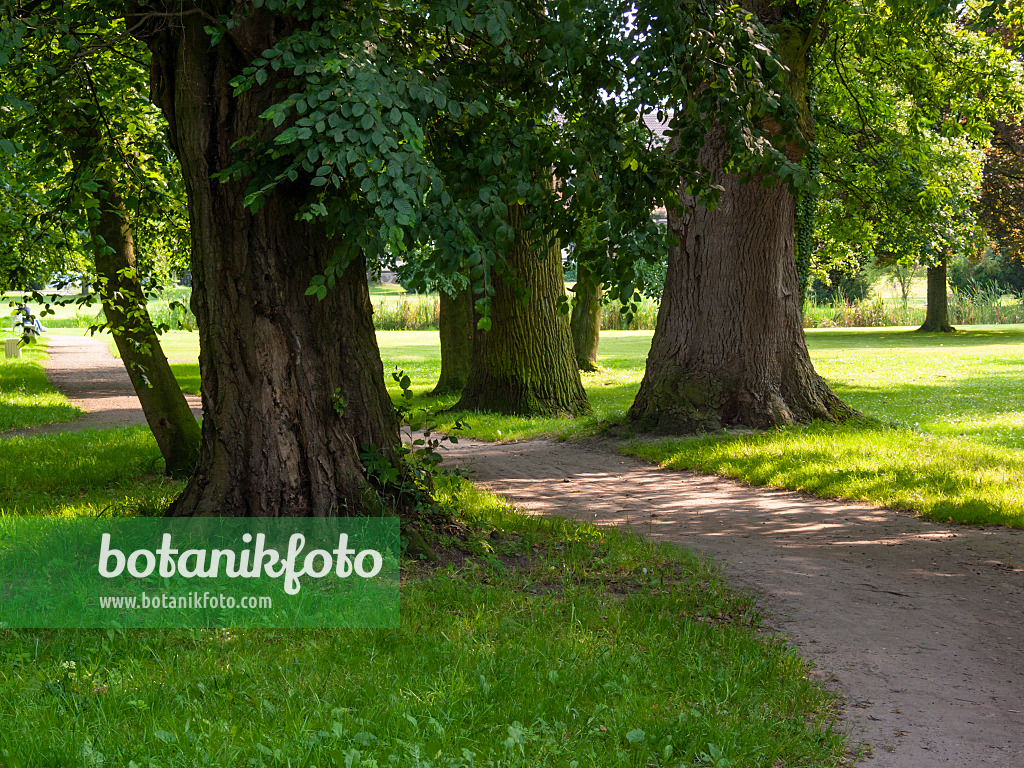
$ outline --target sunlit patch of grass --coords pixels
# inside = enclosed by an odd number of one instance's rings
[[[182,486],[161,476],[163,460],[148,426],[117,429],[96,430],[0,440],[0,515],[34,515],[93,516],[115,507],[131,506],[140,503],[169,503]]]
[[[822,424],[754,434],[709,436],[630,444],[625,451],[674,469],[689,469],[722,474],[757,485],[803,490],[820,496],[853,499],[909,510],[935,521],[974,524],[999,524],[1024,528],[1024,453],[991,447],[972,440],[956,440],[903,428],[852,424],[840,426]]]
[[[0,431],[33,427],[73,420],[82,413],[81,409],[69,402],[66,397],[53,386],[46,377],[42,364],[49,357],[42,342],[23,347],[21,359],[0,357]],[[12,333],[0,329],[0,340],[15,337]]]

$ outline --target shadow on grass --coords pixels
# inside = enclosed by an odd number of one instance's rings
[[[837,351],[859,349],[913,348],[918,349],[943,347],[944,349],[1017,344],[1024,344],[1024,325],[1008,325],[1003,327],[987,327],[980,329],[967,328],[952,334],[932,333],[921,333],[911,330],[841,329],[816,329],[806,333],[807,344],[811,351]]]

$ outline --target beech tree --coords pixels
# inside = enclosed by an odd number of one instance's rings
[[[982,193],[977,205],[979,216],[988,234],[995,242],[1003,253],[1019,261],[1024,260],[1024,124],[1002,122],[997,123],[991,145],[986,154],[983,172]]]

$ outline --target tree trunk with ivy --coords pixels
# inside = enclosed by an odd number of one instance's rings
[[[927,268],[927,297],[926,318],[918,330],[922,332],[933,332],[950,333],[956,331],[949,323],[947,284],[947,260],[944,255],[939,262]]]
[[[469,376],[471,365],[476,320],[474,310],[474,299],[472,288],[467,286],[453,296],[441,289],[440,294],[439,333],[441,360],[441,369],[438,382],[431,394],[437,395],[456,394],[461,392]]]
[[[509,205],[510,222],[516,230],[516,237],[509,254],[505,273],[494,276],[490,331],[475,333],[471,371],[455,410],[481,410],[513,415],[551,415],[574,416],[591,412],[576,363],[567,315],[560,311],[560,303],[565,297],[564,278],[560,250],[556,241],[541,233],[524,228],[525,209],[519,205]]]
[[[577,281],[573,289],[575,296],[570,318],[570,327],[578,370],[591,372],[597,370],[597,357],[599,344],[601,323],[601,307],[602,289],[600,283],[595,283],[592,276],[584,266],[579,265],[577,269]]]
[[[710,431],[733,425],[764,428],[816,419],[836,421],[852,414],[815,371],[809,357],[801,322],[801,302],[795,256],[795,199],[787,184],[758,176],[745,183],[722,169],[728,150],[720,129],[709,134],[699,159],[723,190],[718,207],[709,211],[681,189],[682,210],[669,210],[670,248],[666,283],[644,378],[629,417],[643,430],[665,433]],[[796,2],[779,5],[762,2],[745,4],[782,33],[778,52],[790,67],[790,93],[806,110],[806,33],[787,21],[800,12]],[[800,160],[799,151],[789,148],[791,158]],[[805,118],[804,131],[813,131],[813,125]]]
[[[249,135],[268,139],[271,128],[258,116],[282,95],[274,78],[235,97],[230,83],[258,53],[291,32],[288,21],[256,9],[211,47],[203,14],[181,14],[171,24],[154,15],[135,31],[151,47],[153,97],[168,119],[170,142],[180,161],[188,194],[193,258],[192,306],[199,332],[204,417],[199,465],[170,512],[175,515],[316,516],[359,514],[374,508],[360,460],[360,445],[374,444],[387,455],[399,442],[396,413],[385,388],[363,258],[352,259],[323,300],[305,294],[312,277],[323,272],[337,245],[316,225],[295,219],[306,188],[278,188],[255,213],[245,207],[246,181],[222,181],[214,175],[233,164],[235,142]],[[205,3],[209,14],[230,13],[232,4]]]
[[[137,269],[134,241],[123,199],[112,182],[102,180],[97,194],[100,204],[98,211],[90,214],[90,232],[94,245],[94,256],[101,302],[108,325],[151,430],[164,459],[166,475],[187,476],[195,467],[199,456],[200,428],[164,354],[147,309],[147,301]]]

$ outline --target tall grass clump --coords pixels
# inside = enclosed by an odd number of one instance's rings
[[[873,298],[856,302],[845,301],[834,305],[823,305],[810,301],[804,308],[803,325],[808,328],[917,326],[923,323],[927,307],[922,303],[904,303],[897,299]],[[1004,294],[996,289],[985,289],[970,293],[952,292],[949,299],[949,313],[951,325],[1012,324],[1024,322],[1024,298],[1010,294]]]
[[[622,313],[622,303],[617,301],[606,303],[602,308],[602,317],[601,330],[655,330],[660,301],[656,299],[644,297],[638,305],[636,312],[631,319],[627,320],[627,316]]]
[[[439,327],[440,303],[439,297],[435,295],[391,298],[382,299],[375,303],[373,319],[376,331],[435,330]]]
[[[147,305],[150,316],[155,325],[166,324],[168,330],[196,331],[196,320],[189,306],[191,288],[172,288],[163,290],[157,295],[151,295]],[[55,313],[40,318],[43,325],[52,328],[86,328],[102,325],[106,320],[98,299],[94,295],[92,304],[88,305],[76,303],[77,297],[67,297],[67,304],[51,306]]]

